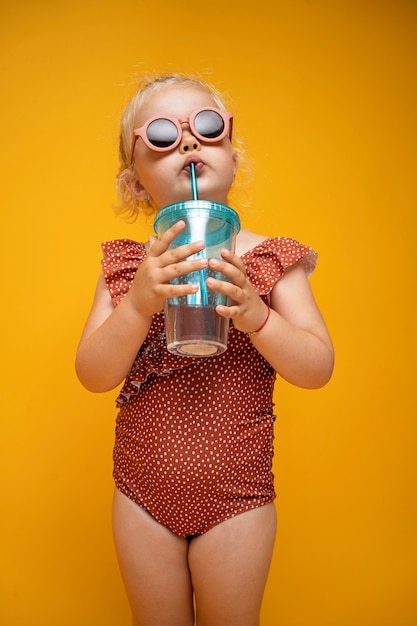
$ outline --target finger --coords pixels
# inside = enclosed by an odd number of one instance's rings
[[[239,306],[237,305],[228,306],[222,305],[217,305],[215,310],[221,317],[230,318],[234,318],[238,316],[240,311]]]
[[[169,249],[169,246],[174,242],[176,237],[184,230],[185,224],[182,220],[180,220],[164,233],[160,238],[155,240],[148,252],[148,257],[161,258],[163,267],[172,263],[176,263],[201,252],[205,247],[205,243],[202,241],[193,242]]]
[[[217,279],[213,277],[209,277],[206,282],[209,289],[230,297],[233,301],[239,304],[244,302],[245,298],[245,295],[242,288],[236,285],[231,282]]]
[[[213,258],[209,260],[209,266],[211,270],[218,272],[222,274],[227,278],[234,284],[239,286],[243,288],[247,280],[244,266],[238,267],[229,262]]]
[[[194,272],[200,271],[208,267],[208,260],[205,258],[198,258],[196,259],[173,263],[167,265],[160,269],[161,282],[165,283],[166,282]]]
[[[191,284],[187,283],[183,284],[175,284],[167,283],[159,286],[157,290],[158,296],[165,300],[169,298],[175,298],[188,295],[195,294],[199,289],[199,284]]]
[[[159,256],[168,249],[169,246],[175,239],[185,228],[185,223],[182,219],[175,223],[175,224],[162,234],[160,238],[155,238],[150,247],[148,253],[149,256]]]
[[[182,245],[168,250],[161,255],[161,257],[164,266],[169,264],[176,263],[186,260],[188,260],[195,255],[199,255],[199,258],[206,258],[203,254],[199,254],[205,249],[205,243],[201,241],[191,243]]]
[[[226,261],[230,263],[236,267],[245,275],[246,275],[246,268],[243,262],[240,257],[230,250],[229,250],[225,248],[221,250],[221,255]]]

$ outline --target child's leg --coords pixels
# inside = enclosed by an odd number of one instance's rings
[[[241,514],[218,525],[203,535],[192,539],[189,551],[189,562],[196,599],[197,619],[197,626],[258,626],[260,609],[272,555],[276,530],[276,515],[273,503]]]
[[[133,614],[133,624],[143,626],[190,626],[194,624],[192,591],[187,556],[189,546],[188,541],[177,536],[156,521],[145,511],[139,507],[116,489],[113,504],[113,528],[116,550],[122,575]]]

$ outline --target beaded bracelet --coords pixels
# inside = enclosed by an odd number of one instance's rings
[[[270,314],[271,309],[270,308],[269,304],[266,303],[267,308],[267,310],[268,308],[266,317],[264,321],[258,329],[254,331],[248,332],[246,332],[246,335],[250,336],[254,335],[258,333],[264,328],[268,321]]]

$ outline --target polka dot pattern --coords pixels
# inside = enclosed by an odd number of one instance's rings
[[[147,511],[159,522],[181,537],[189,537],[206,532],[215,525],[236,515],[271,502],[275,497],[272,468],[273,448],[273,391],[275,372],[253,346],[249,338],[230,324],[227,351],[219,356],[198,359],[171,355],[166,348],[163,313],[155,315],[147,338],[140,350],[117,400],[119,411],[116,422],[116,439],[114,449],[114,481],[119,490]],[[317,255],[312,249],[286,237],[267,240],[242,256],[249,278],[257,291],[265,299],[288,266],[300,261],[308,274],[313,270]],[[113,302],[117,306],[129,289],[137,268],[146,256],[145,245],[128,240],[118,240],[104,243],[103,271]]]

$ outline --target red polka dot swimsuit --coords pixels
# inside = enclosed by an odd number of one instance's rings
[[[276,372],[254,347],[247,335],[230,325],[227,351],[219,356],[200,358],[176,356],[166,350],[163,312],[154,315],[147,338],[141,347],[117,399],[119,410],[116,422],[116,437],[114,449],[114,478],[117,488],[178,536],[187,537],[204,533],[217,524],[238,514],[272,502],[275,496],[272,468],[273,446],[273,389]],[[264,301],[287,267],[299,261],[309,275],[315,266],[317,254],[311,249],[289,238],[275,238],[266,240],[242,256],[250,281]],[[146,245],[129,240],[115,240],[103,244],[104,257],[102,264],[107,285],[115,307],[129,290],[137,269],[146,256]]]

